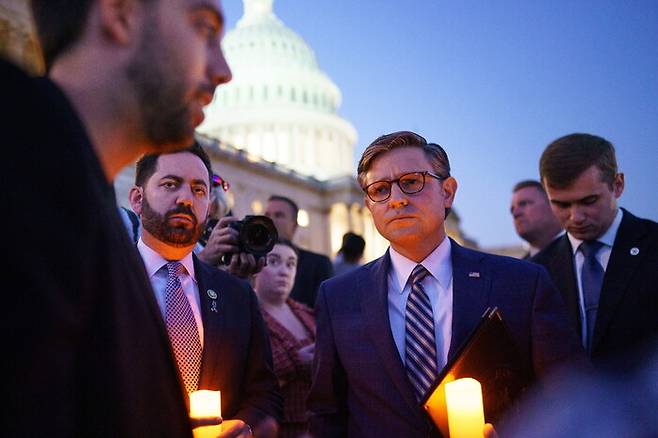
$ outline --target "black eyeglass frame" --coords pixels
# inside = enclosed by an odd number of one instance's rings
[[[425,177],[428,176],[432,177],[440,181],[447,179],[449,177],[443,177],[436,174],[430,171],[419,171],[415,172],[409,172],[404,174],[393,180],[379,180],[367,185],[363,190],[369,199],[373,202],[384,202],[390,198],[392,191],[392,184],[396,183],[399,188],[403,193],[408,194],[413,194],[421,192],[424,189],[426,181]],[[400,180],[409,175],[422,175],[422,183],[419,189],[414,191],[408,191],[400,185]],[[385,198],[378,200],[373,199],[369,192],[368,193],[368,188],[379,183],[388,183],[388,194]]]

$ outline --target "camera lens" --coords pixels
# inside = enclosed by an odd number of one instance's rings
[[[258,257],[263,256],[272,250],[278,238],[278,234],[272,220],[265,216],[245,216],[240,234],[241,243],[245,251],[253,254]]]

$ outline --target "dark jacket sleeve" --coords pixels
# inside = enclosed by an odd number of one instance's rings
[[[328,257],[324,256],[319,257],[317,274],[318,286],[324,281],[332,277],[334,273],[333,269],[333,265],[331,261]]]
[[[241,406],[234,418],[240,419],[252,426],[257,425],[269,416],[278,421],[282,421],[282,399],[277,380],[273,369],[272,354],[268,335],[255,294],[250,288],[246,287],[245,293],[249,294],[250,315],[252,323],[252,332],[244,382],[246,386],[243,389],[245,395]]]
[[[543,378],[558,368],[569,366],[574,366],[585,369],[589,369],[590,365],[579,339],[575,326],[567,314],[566,307],[561,296],[550,279],[546,270],[540,266],[536,266],[538,272],[532,310],[532,326],[531,330],[532,342],[532,353],[533,367],[538,377]]]
[[[316,304],[317,325],[316,346],[312,372],[313,374],[312,385],[307,405],[310,412],[310,435],[316,438],[331,437],[342,437],[347,436],[347,402],[346,398],[347,388],[346,376],[335,347],[330,311],[326,297],[327,290],[322,285]]]

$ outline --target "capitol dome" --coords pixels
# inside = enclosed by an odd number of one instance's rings
[[[205,136],[217,138],[233,147],[247,151],[248,157],[273,162],[301,174],[323,180],[354,174],[353,151],[357,136],[356,131],[350,123],[336,114],[342,100],[340,90],[320,68],[313,51],[301,37],[285,25],[273,12],[273,0],[243,0],[244,14],[235,27],[226,34],[222,44],[226,58],[233,73],[233,81],[218,88],[212,102],[206,109],[206,120],[197,130]]]

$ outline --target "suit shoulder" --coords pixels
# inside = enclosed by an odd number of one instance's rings
[[[196,274],[200,280],[216,287],[226,289],[230,288],[245,289],[250,290],[251,286],[247,280],[240,278],[214,266],[208,264],[195,257],[195,269],[198,269]]]
[[[641,218],[634,216],[633,216],[636,222],[636,224],[638,224],[644,227],[650,234],[654,236],[658,236],[658,222],[656,222],[650,219],[646,218]]]
[[[564,234],[552,242],[546,247],[529,259],[530,262],[539,264],[543,265],[547,265],[552,258],[557,254],[564,249],[568,241],[568,237]]]
[[[545,270],[543,267],[531,262],[512,257],[487,253],[471,249],[460,247],[461,256],[466,255],[472,260],[476,260],[484,266],[491,273],[496,277],[500,278],[513,277],[535,277]]]
[[[298,248],[299,258],[305,258],[309,260],[312,260],[316,262],[320,262],[319,261],[331,263],[330,259],[325,255],[306,250],[304,249]]]
[[[372,270],[380,263],[382,258],[379,258],[368,263],[358,267],[350,271],[331,277],[323,282],[323,288],[334,290],[352,290],[359,279],[372,274]]]
[[[502,271],[516,272],[536,272],[541,269],[537,264],[529,262],[528,260],[524,260],[508,256],[483,253],[483,261],[494,269]]]

